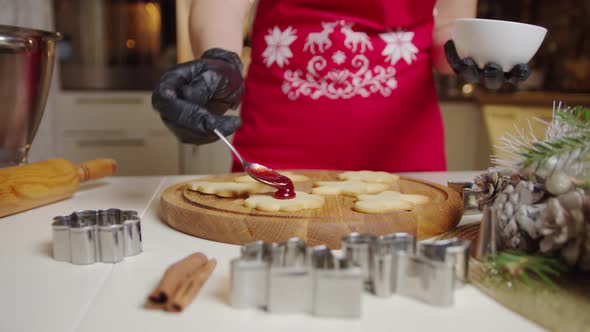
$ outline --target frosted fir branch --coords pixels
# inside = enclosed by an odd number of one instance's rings
[[[565,151],[571,151],[577,149],[582,149],[590,147],[590,131],[585,132],[581,132],[580,135],[572,137],[561,137],[548,141],[541,141],[535,142],[528,148],[520,152],[519,154],[527,159],[537,156],[540,157],[547,157],[551,154],[558,154]]]
[[[567,110],[562,110],[561,105],[562,107],[562,102],[559,102],[556,109],[556,104],[554,100],[553,104],[552,117],[552,121],[548,123],[543,121],[546,125],[546,129],[545,140],[550,140],[559,137],[563,136],[567,132],[567,128],[565,128],[564,124],[558,119],[557,115],[561,112],[567,112]]]
[[[515,134],[508,132],[498,139],[498,144],[494,145],[498,150],[502,151],[507,155],[508,159],[502,159],[497,155],[493,155],[491,158],[492,163],[502,167],[515,168],[525,160],[522,155],[522,151],[532,149],[535,143],[539,142],[539,140],[534,134],[531,124],[529,120],[528,132],[514,125]]]
[[[555,116],[566,126],[567,126],[568,132],[562,136],[577,136],[584,132],[590,130],[590,120],[584,119],[584,117],[590,116],[590,109],[582,108],[574,108],[572,112],[559,113]]]
[[[569,107],[562,108],[562,102],[556,105],[555,100],[553,103],[552,117],[552,121],[548,122],[539,119],[542,123],[546,124],[545,139],[547,141],[566,136],[570,134],[574,129],[567,123],[563,121],[559,114],[571,113],[572,109]]]
[[[533,165],[541,165],[552,157],[562,154],[571,156],[575,155],[579,156],[583,154],[573,152],[588,151],[590,135],[590,109],[579,107],[562,107],[561,101],[557,104],[553,102],[552,121],[548,122],[536,117],[532,119],[546,125],[545,137],[541,140],[535,136],[531,120],[527,120],[528,130],[519,128],[515,125],[515,134],[507,132],[504,136],[500,137],[495,147],[507,155],[503,157],[496,155],[491,156],[491,162],[501,167],[506,167],[516,170]],[[568,164],[573,161],[567,160]]]
[[[584,131],[590,130],[590,109],[579,106],[575,107],[569,107],[561,108],[561,102],[556,109],[554,102],[553,116],[553,120],[547,124],[546,135],[545,140],[550,140],[562,137],[574,137],[582,135]]]
[[[514,125],[514,127],[516,134],[508,132],[498,139],[499,143],[495,145],[496,148],[506,153],[511,159],[512,163],[516,164],[522,161],[521,152],[532,148],[534,144],[540,141],[534,133],[532,122],[531,120],[527,120],[528,132]],[[561,101],[556,109],[555,101],[553,105],[552,118],[553,119],[550,123],[534,116],[533,120],[544,124],[547,128],[544,140],[546,141],[560,135],[564,132],[559,129],[562,125],[558,121],[556,114],[561,111]]]

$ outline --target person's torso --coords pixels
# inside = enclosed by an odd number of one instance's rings
[[[399,76],[417,66],[430,66],[429,50],[432,44],[433,12],[435,0],[260,0],[256,9],[252,31],[252,53],[251,66],[267,70],[267,80],[279,80],[284,92],[291,99],[306,96],[316,100],[323,97],[334,99],[373,95],[372,89],[385,96],[395,89]]]
[[[394,161],[393,156],[379,156],[382,149],[378,144],[389,144],[392,154],[407,154],[399,138],[414,135],[421,135],[416,144],[440,137],[441,126],[432,75],[430,52],[432,41],[434,0],[259,0],[253,20],[251,35],[251,57],[242,104],[243,127],[236,133],[235,143],[252,156],[278,166],[343,167],[349,168],[367,166],[392,169]],[[351,163],[341,162],[345,148],[351,152]],[[441,145],[436,142],[435,150],[440,150]],[[416,160],[408,156],[410,164]]]

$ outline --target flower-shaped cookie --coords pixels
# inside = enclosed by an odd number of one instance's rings
[[[293,182],[304,182],[309,180],[309,177],[305,176],[305,175],[293,173],[293,172],[286,171],[284,172],[280,172],[278,173],[287,177]],[[241,183],[248,182],[258,182],[258,181],[246,174],[245,174],[234,179],[235,182],[239,182]]]
[[[362,170],[360,171],[348,171],[338,174],[338,178],[341,180],[354,180],[366,182],[377,183],[392,183],[400,179],[399,175],[381,171],[372,171]]]
[[[269,195],[252,195],[244,201],[244,205],[247,207],[270,212],[278,211],[289,212],[294,212],[309,209],[316,209],[322,207],[324,203],[324,197],[317,195],[304,192],[296,191],[296,197],[289,199],[277,199]]]
[[[198,181],[194,181],[187,184],[186,188],[190,190],[206,194],[212,194],[221,197],[229,197],[227,198],[247,196],[253,194],[273,191],[276,189],[258,182],[250,182],[240,183],[231,181],[229,182],[218,182]]]
[[[355,196],[359,199],[354,204],[353,209],[359,212],[368,213],[382,213],[398,211],[407,211],[412,210],[415,206],[427,203],[430,200],[428,196],[409,194],[403,194],[397,191],[386,191],[373,195],[364,194]]]
[[[314,184],[315,188],[311,189],[313,194],[328,195],[339,195],[354,196],[362,194],[375,194],[390,189],[390,185],[382,183],[372,183],[355,180],[349,180],[345,181],[319,181]]]

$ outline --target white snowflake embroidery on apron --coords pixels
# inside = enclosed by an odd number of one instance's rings
[[[415,54],[418,53],[418,49],[413,45],[412,40],[414,36],[413,32],[396,31],[398,32],[393,32],[383,33],[379,35],[387,44],[387,45],[382,52],[382,56],[386,56],[385,61],[389,61],[394,66],[402,57],[408,65],[416,58]]]
[[[290,26],[282,32],[278,27],[274,27],[265,37],[267,46],[262,55],[264,58],[264,62],[268,68],[269,67],[276,62],[278,66],[282,68],[284,64],[289,64],[288,58],[294,57],[290,49],[290,45],[297,39],[296,30]]]
[[[372,94],[379,93],[383,96],[390,96],[393,89],[397,88],[396,71],[394,66],[400,59],[404,59],[409,65],[416,57],[418,50],[412,43],[414,33],[400,31],[383,33],[378,36],[387,43],[380,55],[385,57],[386,66],[376,65],[371,65],[369,59],[363,53],[374,48],[369,36],[363,32],[352,30],[353,24],[345,21],[336,22],[321,22],[321,31],[309,33],[305,40],[303,51],[313,54],[305,69],[285,70],[283,77],[284,81],[281,88],[288,98],[294,100],[302,96],[306,96],[312,99],[318,99],[322,97],[333,99],[347,99],[357,96],[368,97]],[[296,38],[296,30],[290,26],[282,32],[277,26],[271,29],[265,39],[267,46],[263,54],[265,64],[269,67],[275,63],[281,68],[289,63],[287,59],[293,57],[290,46]],[[347,54],[340,49],[335,50],[330,56],[322,55],[334,46],[330,36],[337,30],[344,35],[345,39],[342,46],[352,53],[349,65],[346,65],[348,58]],[[328,59],[342,68],[328,67]]]

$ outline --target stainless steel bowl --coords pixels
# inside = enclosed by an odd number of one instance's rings
[[[59,33],[12,26],[6,26],[0,25],[0,167],[12,166],[27,163],[27,155],[37,131],[44,112],[54,66],[56,41],[62,37]]]

